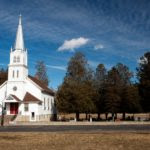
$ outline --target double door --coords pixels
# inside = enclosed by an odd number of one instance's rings
[[[18,114],[18,103],[10,103],[10,114]]]

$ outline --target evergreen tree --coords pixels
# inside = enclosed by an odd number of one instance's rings
[[[106,114],[107,113],[112,113],[112,117],[114,120],[114,114],[118,113],[120,110],[121,99],[120,94],[121,91],[120,90],[121,79],[118,71],[114,66],[109,72],[108,70],[108,73],[105,85],[103,92],[104,106]]]
[[[119,94],[121,102],[120,107],[120,112],[122,112],[123,120],[125,120],[125,113],[130,111],[129,106],[131,106],[129,105],[133,103],[133,101],[134,100],[130,99],[129,95],[130,93],[132,97],[133,93],[134,94],[132,90],[129,89],[133,89],[132,87],[131,78],[133,77],[133,73],[131,72],[127,66],[121,63],[118,63],[115,67],[119,74],[120,78],[120,84],[119,82],[120,86],[119,84],[120,96]],[[126,94],[127,97],[125,97],[125,92],[127,92]],[[137,97],[139,96],[137,92]],[[129,97],[129,99],[127,98],[128,97]],[[136,99],[135,100],[136,102]],[[137,101],[138,103],[138,100]]]
[[[145,55],[141,57],[140,60],[139,67],[137,69],[138,73],[137,71],[137,75],[139,80],[139,92],[141,96],[141,103],[144,111],[146,112],[150,112],[150,52],[148,52],[144,54]]]
[[[59,87],[56,98],[57,106],[58,110],[61,112],[76,113],[76,117],[78,121],[79,119],[79,114],[82,113],[89,113],[93,111],[94,107],[93,99],[94,97],[95,91],[93,87],[92,80],[93,76],[91,70],[88,65],[87,61],[84,55],[80,52],[76,52],[72,58],[70,60],[68,64],[67,72],[65,77],[64,80],[63,84]]]
[[[36,66],[35,65],[36,70],[35,77],[46,85],[48,86],[49,82],[48,76],[47,73],[47,69],[45,63],[42,61],[37,61]]]
[[[135,113],[137,112],[141,112],[140,98],[139,94],[138,87],[137,85],[129,85],[125,87],[122,93],[122,97],[121,106],[122,106],[121,108],[122,112]],[[125,113],[124,114],[123,119],[125,119]]]
[[[8,78],[8,70],[6,70],[3,68],[1,68],[0,71],[0,85],[4,83]]]
[[[115,67],[119,74],[121,80],[121,84],[122,86],[126,86],[131,84],[131,78],[133,77],[133,73],[131,72],[127,66],[121,63],[118,63]]]
[[[94,83],[97,95],[95,101],[96,110],[95,110],[98,114],[98,121],[100,118],[100,113],[103,113],[104,111],[104,100],[103,95],[104,85],[106,80],[107,72],[105,66],[103,64],[99,64],[96,69],[95,78]]]

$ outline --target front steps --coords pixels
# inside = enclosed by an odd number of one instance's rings
[[[4,115],[4,125],[9,125],[10,123],[11,122],[12,122],[16,119],[17,115]],[[2,119],[0,115],[0,121],[1,123],[1,119]]]

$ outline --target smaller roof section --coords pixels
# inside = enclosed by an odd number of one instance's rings
[[[28,92],[27,92],[24,97],[23,102],[25,103],[29,103],[33,102],[38,103],[43,102],[37,98]]]
[[[18,97],[12,94],[8,95],[4,101],[6,103],[20,103],[21,101]]]

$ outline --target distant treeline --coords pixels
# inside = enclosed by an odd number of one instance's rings
[[[125,119],[125,113],[150,112],[150,52],[145,53],[140,59],[136,74],[137,79],[137,83],[134,83],[130,80],[133,78],[133,74],[125,64],[119,63],[114,66],[109,70],[106,69],[104,64],[99,64],[94,72],[88,64],[88,62],[84,55],[80,52],[76,52],[73,56],[68,63],[67,71],[62,84],[59,87],[56,96],[56,104],[58,112],[65,113],[76,113],[77,120],[79,120],[79,114],[82,113],[90,114],[91,113],[97,113],[99,119],[101,113],[105,113],[107,118],[107,114],[111,113],[113,119],[117,113],[122,113],[123,119]]]
[[[0,86],[2,84],[7,80],[8,76],[8,70],[3,68],[1,68],[0,71]]]

